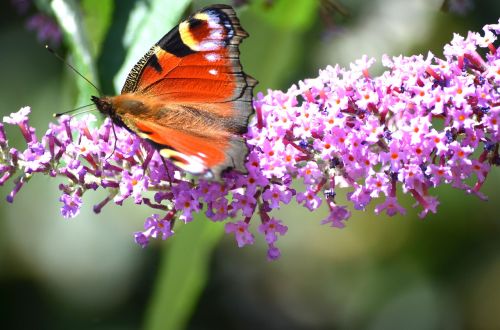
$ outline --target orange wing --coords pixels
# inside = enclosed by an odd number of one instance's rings
[[[218,179],[221,172],[228,168],[233,167],[240,171],[245,172],[244,162],[248,151],[241,134],[246,132],[249,118],[253,112],[251,103],[253,87],[258,82],[244,73],[239,60],[239,44],[248,34],[242,29],[234,11],[229,5],[215,5],[201,10],[182,22],[161,39],[136,65],[130,73],[122,90],[122,97],[137,97],[143,100],[150,111],[118,113],[141,137],[151,140],[160,150],[162,156],[170,158],[180,167],[192,173],[210,173]]]

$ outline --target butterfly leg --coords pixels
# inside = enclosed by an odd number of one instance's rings
[[[169,169],[166,163],[164,158],[162,157],[161,157],[163,164],[165,168],[166,173],[169,181],[168,184],[169,182],[169,187],[171,190],[172,186],[172,177],[171,177]]]

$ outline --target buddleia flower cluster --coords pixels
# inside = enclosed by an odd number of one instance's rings
[[[62,117],[39,138],[28,122],[29,107],[2,119],[0,130],[0,185],[13,180],[13,188],[7,198],[10,203],[28,180],[37,173],[66,179],[60,186],[61,215],[68,218],[76,216],[82,204],[82,196],[90,190],[105,189],[108,196],[94,207],[96,214],[109,203],[120,205],[126,200],[149,206],[155,213],[145,221],[143,230],[135,233],[135,241],[142,246],[147,246],[151,239],[171,237],[176,221],[191,222],[195,213],[203,212],[210,221],[225,221],[225,230],[234,236],[239,247],[254,243],[256,234],[262,235],[268,245],[268,258],[273,260],[281,256],[277,241],[288,229],[284,221],[272,216],[272,212],[293,200],[312,212],[323,206],[330,212],[320,223],[342,229],[352,213],[350,209],[365,210],[373,201],[375,213],[385,213],[390,216],[407,212],[399,203],[402,194],[408,194],[414,199],[422,217],[437,211],[439,200],[428,192],[433,188],[446,184],[485,199],[480,190],[493,166],[499,166],[500,78],[500,51],[493,45],[500,30],[500,23],[485,26],[482,33],[469,33],[466,38],[456,35],[444,49],[444,59],[431,54],[406,57],[382,57],[382,64],[387,70],[375,78],[369,72],[375,60],[365,56],[351,64],[349,69],[333,66],[320,71],[318,77],[301,81],[285,92],[269,90],[266,94],[259,94],[254,101],[255,115],[246,134],[249,153],[246,165],[249,173],[225,172],[222,182],[210,181],[190,176],[163,159],[147,142],[106,120],[101,126],[91,125],[92,117],[78,118]],[[26,149],[22,151],[9,146],[3,125],[17,125],[26,141]],[[338,204],[335,194],[346,190],[348,205]],[[252,221],[257,223],[255,232],[249,228]]]

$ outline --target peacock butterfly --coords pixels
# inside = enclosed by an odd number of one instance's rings
[[[129,73],[120,95],[99,97],[92,96],[92,101],[100,112],[110,117],[115,124],[125,128],[150,142],[159,152],[161,156],[170,160],[182,170],[218,180],[222,172],[230,168],[245,173],[246,169],[244,165],[248,151],[243,135],[247,130],[249,118],[253,113],[252,102],[253,88],[258,82],[243,72],[239,57],[239,43],[249,35],[241,26],[233,8],[227,5],[213,5],[197,12],[175,27],[155,44],[139,61]]]

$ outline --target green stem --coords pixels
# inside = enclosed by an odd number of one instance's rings
[[[182,227],[179,233],[169,239],[164,251],[150,303],[147,309],[144,328],[148,330],[156,330],[181,329],[185,327],[195,308],[209,276],[209,267],[212,253],[223,232],[223,225],[211,222],[201,216],[197,216],[189,225]]]

